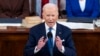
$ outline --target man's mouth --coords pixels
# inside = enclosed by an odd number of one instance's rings
[[[47,22],[50,23],[54,23],[52,22]]]

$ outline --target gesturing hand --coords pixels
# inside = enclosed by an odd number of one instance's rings
[[[39,40],[38,42],[37,49],[42,49],[40,48],[44,47],[45,43],[46,45],[47,39],[47,37],[45,40],[43,35]]]
[[[62,49],[62,41],[58,35],[55,40],[56,44],[57,47],[60,52]]]

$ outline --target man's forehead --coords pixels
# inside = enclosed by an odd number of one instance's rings
[[[57,9],[55,8],[48,8],[43,11],[57,11]]]
[[[55,5],[57,4],[48,3],[47,4],[43,6],[43,11],[47,10],[51,10],[54,9],[58,10],[57,6]]]
[[[55,14],[59,12],[56,10],[50,9],[52,10],[45,10],[44,13],[53,14]]]
[[[58,11],[57,8],[53,7],[48,7],[43,10],[44,11]]]

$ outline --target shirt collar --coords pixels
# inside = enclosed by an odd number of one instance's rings
[[[57,24],[57,23],[51,28],[54,30],[56,30]],[[45,23],[46,30],[50,29],[49,28],[49,26]]]

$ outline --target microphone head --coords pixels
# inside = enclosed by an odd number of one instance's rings
[[[52,38],[53,37],[51,32],[48,32],[47,35],[48,38]]]

